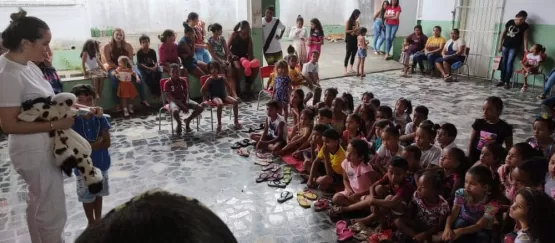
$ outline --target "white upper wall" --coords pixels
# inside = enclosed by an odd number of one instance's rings
[[[309,25],[310,18],[318,18],[323,25],[344,25],[347,20],[350,16],[353,10],[359,8],[358,0],[345,0],[341,1],[333,0],[280,0],[279,4],[280,6],[280,20],[288,27],[294,26],[298,15],[302,15],[305,21],[305,25]],[[369,24],[361,23],[361,25],[367,26]],[[364,14],[374,14],[372,13],[361,13]]]
[[[456,0],[420,0],[422,6],[420,6],[421,11],[421,20],[445,21],[452,21],[452,12],[455,6]],[[414,0],[414,2],[418,2],[418,0]]]
[[[407,36],[413,33],[416,22],[418,4],[418,0],[400,0],[399,2],[401,7],[400,22],[399,28],[397,34],[397,36]]]
[[[555,0],[506,0],[503,18],[504,23],[511,19],[513,19],[517,13],[521,10],[525,10],[528,14],[528,18],[527,22],[533,24],[538,24],[555,25],[555,18],[553,17],[555,5]]]

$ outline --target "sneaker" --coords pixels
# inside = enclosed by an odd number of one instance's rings
[[[542,100],[545,99],[546,99],[546,95],[542,93],[543,94],[540,94],[537,98]]]
[[[129,113],[132,114],[134,113],[133,105],[128,105]]]
[[[123,108],[124,116],[125,117],[129,117],[130,115],[130,114],[127,108]]]

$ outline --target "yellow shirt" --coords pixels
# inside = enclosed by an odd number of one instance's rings
[[[339,146],[339,148],[335,154],[329,153],[329,157],[331,162],[331,166],[334,172],[340,175],[343,175],[343,171],[344,171],[341,165],[341,164],[345,159],[345,152],[341,145],[337,145]],[[317,157],[318,159],[322,160],[323,163],[324,157],[323,146],[319,151]]]
[[[443,37],[442,36],[438,37],[432,36],[433,37],[429,37],[426,43],[426,49],[435,49],[439,48],[446,43],[446,39]]]
[[[306,83],[306,81],[304,77],[300,71],[297,68],[293,69],[289,68],[289,72],[288,74],[292,82],[291,83],[293,87],[294,88],[298,88],[296,87]],[[273,87],[272,86],[276,75],[275,72],[271,73],[268,81],[269,85],[269,87]]]

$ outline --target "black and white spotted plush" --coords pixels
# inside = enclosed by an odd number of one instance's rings
[[[63,130],[55,130],[50,132],[50,136],[53,140],[53,147],[55,162],[67,176],[71,176],[72,170],[77,167],[85,183],[91,193],[97,193],[101,191],[103,186],[102,181],[103,180],[101,171],[97,168],[93,166],[90,156],[92,149],[89,142],[72,129],[67,129]],[[23,103],[21,113],[17,116],[21,120],[30,122],[35,121],[53,121],[64,118],[77,116],[77,111],[72,108],[76,100],[76,96],[70,93],[60,93],[51,97],[38,98],[33,100],[29,100]]]

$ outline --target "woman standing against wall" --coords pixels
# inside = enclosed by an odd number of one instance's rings
[[[241,66],[240,59],[246,57],[249,61],[255,59],[253,51],[250,22],[243,20],[235,26],[232,33],[227,41],[228,47],[231,53],[231,61],[232,74],[235,78],[235,93],[239,95],[242,99],[247,100],[254,98],[254,94],[252,88],[254,82],[258,76],[259,71],[259,67],[253,68],[250,76],[245,76],[244,68]],[[241,92],[240,83],[244,78],[246,86],[245,87],[245,93]]]
[[[390,6],[389,2],[388,1],[384,1],[380,10],[380,11],[376,12],[374,18],[374,22],[373,27],[374,33],[373,42],[374,54],[378,55],[382,53],[381,49],[385,36],[384,16],[385,14],[386,8]]]
[[[65,118],[50,122],[28,122],[20,121],[17,117],[21,110],[21,104],[27,100],[54,95],[54,91],[48,81],[45,80],[41,71],[33,62],[42,63],[50,50],[51,33],[47,24],[43,21],[35,17],[27,17],[25,11],[21,10],[17,13],[11,14],[11,22],[2,34],[3,44],[8,52],[0,57],[0,123],[4,132],[9,135],[8,140],[9,155],[14,169],[20,174],[27,184],[29,192],[28,196],[27,221],[32,243],[62,243],[62,235],[66,219],[65,197],[62,172],[54,163],[54,156],[51,148],[52,142],[49,136],[49,132],[60,129],[71,129],[74,118]]]
[[[357,42],[357,37],[359,25],[358,19],[361,13],[359,9],[355,9],[347,21],[345,27],[346,53],[344,63],[344,75],[348,75],[348,70],[347,68],[350,63],[350,67],[349,72],[354,73],[355,72],[353,68],[354,60],[358,49]]]
[[[399,27],[400,20],[399,19],[401,11],[401,8],[399,4],[399,0],[391,0],[391,5],[387,7],[385,13],[384,17],[385,21],[385,29],[386,49],[385,60],[389,59],[390,52],[392,47],[393,41],[395,39],[397,31]]]

